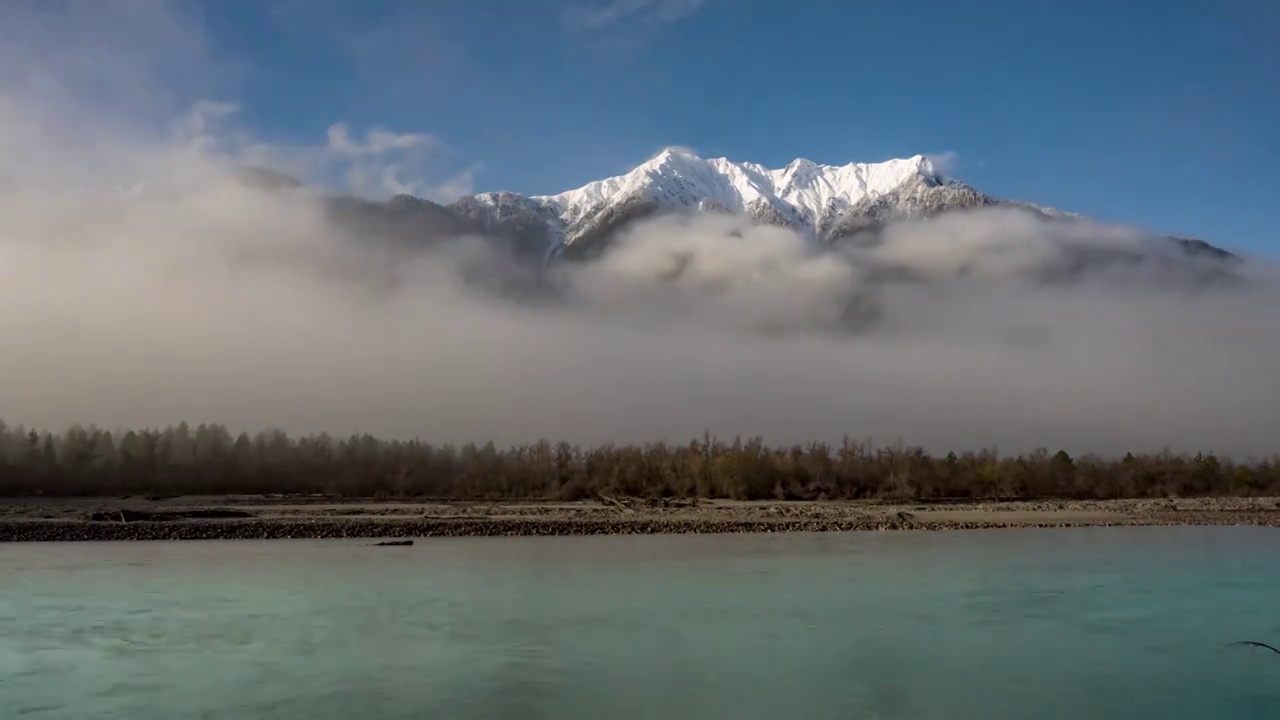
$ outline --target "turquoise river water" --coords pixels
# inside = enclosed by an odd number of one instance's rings
[[[897,719],[901,718],[1056,719],[1280,718],[1280,654],[1225,644],[1244,639],[1280,644],[1280,533],[1270,528],[1129,528],[770,535],[426,539],[410,547],[378,548],[365,541],[256,541],[0,544],[0,719],[12,718],[424,719]]]

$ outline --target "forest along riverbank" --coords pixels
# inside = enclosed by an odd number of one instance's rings
[[[337,538],[771,532],[965,529],[1137,525],[1247,525],[1280,526],[1280,498],[1203,498],[1094,501],[942,502],[897,503],[865,502],[742,502],[719,500],[648,500],[610,497],[580,502],[436,502],[338,499],[314,496],[202,496],[161,498],[32,498],[0,499],[0,542],[27,541]]]

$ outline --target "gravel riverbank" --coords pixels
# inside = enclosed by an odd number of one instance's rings
[[[0,541],[184,540],[320,538],[403,538],[445,536],[493,536],[921,530],[1144,525],[1245,525],[1280,526],[1280,502],[1273,498],[1208,498],[1165,500],[1010,502],[991,503],[757,502],[708,501],[694,502],[613,499],[575,503],[394,502],[306,497],[243,497],[16,499],[0,499]]]

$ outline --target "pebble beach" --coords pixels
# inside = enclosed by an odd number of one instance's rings
[[[168,498],[29,498],[0,500],[0,542],[33,541],[211,540],[228,539],[411,538],[441,536],[512,536],[940,530],[1052,527],[1186,525],[1235,525],[1280,526],[1280,498],[1191,498],[1144,500],[926,503],[838,502],[744,502],[605,498],[574,503],[513,502],[509,503],[358,500],[312,497],[204,496]]]

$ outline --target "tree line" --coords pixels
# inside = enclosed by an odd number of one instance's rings
[[[788,446],[768,446],[759,438],[724,441],[707,435],[684,444],[664,443],[586,447],[544,441],[503,449],[492,444],[437,445],[419,440],[383,440],[364,433],[340,439],[324,434],[293,437],[279,429],[234,435],[221,425],[205,424],[113,432],[77,425],[58,435],[0,423],[0,496],[84,496],[295,493],[355,497],[419,497],[469,499],[580,499],[603,494],[634,496],[798,500],[837,499],[992,499],[1047,498],[1098,499],[1188,496],[1280,496],[1280,464],[1275,457],[1239,463],[1210,454],[1129,454],[1120,459],[1040,450],[1010,457],[988,449],[938,455],[901,444],[878,446],[847,438],[836,444],[817,442]]]

